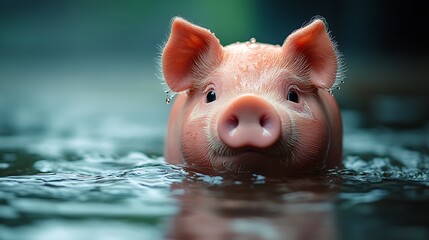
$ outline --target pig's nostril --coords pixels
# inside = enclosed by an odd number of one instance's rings
[[[239,124],[239,120],[237,116],[234,115],[230,117],[227,121],[228,130],[231,131],[237,128]]]
[[[259,121],[260,126],[262,129],[262,135],[265,136],[269,136],[274,134],[275,136],[276,132],[275,134],[276,129],[274,121],[271,117],[267,115],[263,115],[260,119],[260,123]]]
[[[259,123],[262,128],[264,128],[269,124],[269,120],[268,116],[264,115],[262,116],[261,117]]]

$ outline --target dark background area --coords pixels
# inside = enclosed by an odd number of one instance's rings
[[[406,127],[417,127],[427,123],[429,100],[429,78],[427,7],[422,1],[333,1],[288,1],[270,0],[264,1],[228,0],[204,1],[193,0],[177,1],[104,1],[100,0],[82,1],[46,1],[0,0],[0,134],[9,135],[23,132],[44,132],[56,129],[65,135],[78,132],[95,131],[102,121],[104,127],[100,131],[118,126],[117,122],[137,127],[136,135],[159,136],[164,130],[168,115],[169,107],[165,101],[158,63],[161,47],[168,37],[171,17],[181,16],[214,32],[224,45],[239,41],[246,41],[254,36],[259,42],[281,44],[285,37],[315,16],[323,16],[328,22],[330,31],[343,55],[347,68],[345,83],[334,94],[342,110],[356,110],[362,114],[366,126],[384,125]],[[90,126],[82,129],[80,123]],[[116,134],[120,135],[121,129],[116,129]]]

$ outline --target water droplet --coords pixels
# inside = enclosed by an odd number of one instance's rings
[[[240,83],[241,79],[239,75],[237,73],[234,77],[234,84],[238,85]]]
[[[239,68],[242,72],[246,72],[248,69],[248,65],[243,63],[243,64],[240,65]]]
[[[336,89],[339,90],[340,90],[340,86],[337,86]]]
[[[250,41],[246,42],[246,46],[247,46],[252,49],[254,49],[259,48],[259,44],[256,43],[256,39],[255,38],[251,38]]]
[[[255,67],[256,69],[260,67],[260,61],[255,61],[257,62],[253,62],[254,69]]]
[[[165,102],[167,103],[165,104],[170,104],[172,99],[174,98],[176,93],[173,92],[172,94],[171,90],[166,90],[165,92],[167,96]]]
[[[343,84],[346,82],[343,80],[341,80],[340,83]]]

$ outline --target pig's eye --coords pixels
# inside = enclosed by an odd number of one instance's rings
[[[299,99],[298,93],[294,90],[293,89],[289,90],[289,91],[287,95],[287,100],[297,103],[298,103]]]
[[[216,94],[214,90],[210,90],[207,94],[206,98],[206,102],[208,103],[212,102],[216,100]]]

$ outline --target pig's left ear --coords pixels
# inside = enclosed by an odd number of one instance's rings
[[[334,85],[336,79],[339,63],[339,61],[335,45],[331,40],[325,26],[324,21],[320,19],[316,19],[308,25],[292,33],[285,41],[283,45],[283,50],[287,62],[294,65],[296,71],[310,71],[309,76],[312,82],[318,87],[329,89]]]
[[[172,91],[179,92],[192,88],[196,79],[202,78],[217,66],[221,62],[222,54],[222,47],[219,41],[209,30],[195,25],[181,18],[176,17],[173,21],[170,35],[168,40],[162,53],[162,68],[165,80]]]

